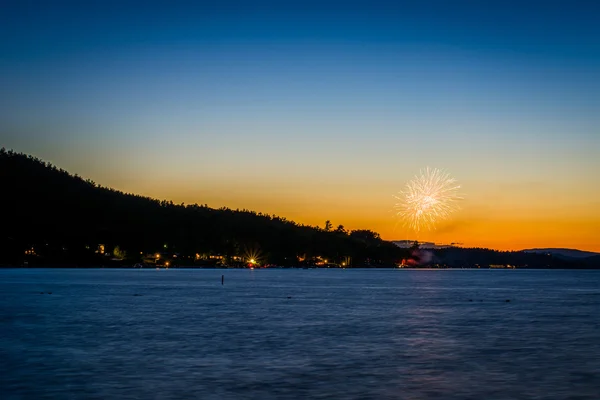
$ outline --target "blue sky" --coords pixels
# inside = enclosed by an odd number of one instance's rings
[[[21,2],[5,3],[0,16],[0,145],[33,154],[106,185],[159,198],[257,209],[316,224],[327,218],[352,227],[373,227],[389,239],[397,233],[388,214],[392,195],[420,169],[429,166],[445,168],[463,182],[469,193],[462,219],[479,221],[491,208],[503,216],[515,215],[514,231],[528,214],[549,225],[560,214],[586,226],[582,239],[591,246],[598,221],[600,154],[600,28],[597,20],[600,10],[593,2],[561,1],[287,2],[112,2]],[[559,199],[552,205],[542,204],[548,193]],[[473,232],[451,232],[469,238]],[[556,242],[565,238],[553,236],[544,240]]]

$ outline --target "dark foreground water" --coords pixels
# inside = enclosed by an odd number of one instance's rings
[[[600,271],[440,270],[168,270],[0,270],[0,399],[322,399],[600,399]]]

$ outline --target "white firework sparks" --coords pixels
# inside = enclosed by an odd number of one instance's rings
[[[459,208],[457,202],[462,199],[457,192],[461,188],[451,176],[447,173],[438,169],[431,169],[428,167],[412,180],[407,183],[405,190],[400,192],[398,196],[394,196],[399,202],[395,204],[396,215],[404,221],[404,225],[417,231],[434,228],[436,223],[449,217],[451,213]]]

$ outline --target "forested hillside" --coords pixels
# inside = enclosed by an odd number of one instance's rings
[[[221,263],[245,262],[249,256],[260,258],[261,264],[293,265],[318,261],[356,266],[393,266],[407,253],[390,242],[381,240],[377,234],[368,230],[347,232],[343,227],[322,229],[298,224],[276,216],[266,215],[245,210],[213,209],[203,205],[180,205],[116,191],[69,173],[34,157],[2,149],[0,153],[1,208],[3,213],[0,264],[22,264],[24,254],[30,263],[69,263],[82,265],[106,263],[106,254],[99,256],[97,252],[100,244],[104,245],[105,253],[133,262],[140,262],[148,254],[164,254],[163,258],[177,255],[179,264],[208,263],[220,256]]]

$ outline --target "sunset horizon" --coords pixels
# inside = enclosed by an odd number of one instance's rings
[[[571,247],[600,252],[600,162],[599,107],[600,57],[594,38],[600,34],[591,9],[552,3],[541,8],[507,3],[477,4],[434,2],[437,13],[419,4],[308,3],[288,5],[268,1],[255,3],[172,5],[154,2],[142,10],[132,4],[81,5],[71,8],[58,2],[31,8],[15,3],[6,8],[1,24],[3,61],[0,66],[0,146],[33,155],[111,188],[160,199],[222,207],[250,209],[321,227],[326,219],[351,229],[372,229],[388,240],[412,238],[436,242],[461,242],[466,246],[513,250],[535,247]],[[460,184],[465,196],[456,212],[430,230],[411,232],[394,214],[395,195],[425,167],[447,170]]]
[[[455,244],[460,247],[471,248],[477,247],[503,251],[516,251],[535,248],[563,248],[594,252],[600,252],[600,247],[593,240],[588,243],[582,234],[580,242],[577,236],[571,240],[556,239],[540,233],[540,227],[545,227],[552,232],[560,226],[551,222],[531,221],[529,228],[530,237],[520,237],[510,232],[504,240],[493,235],[486,236],[486,232],[490,232],[500,225],[509,230],[516,221],[493,219],[487,221],[486,225],[474,233],[482,235],[475,239],[465,239],[466,235],[461,237],[455,232],[460,232],[459,228],[470,225],[474,229],[472,220],[461,219],[465,214],[463,206],[449,219],[438,223],[436,228],[417,232],[402,225],[403,221],[395,216],[394,199],[390,195],[389,208],[380,212],[379,219],[374,218],[354,220],[340,213],[339,207],[332,207],[330,214],[320,214],[307,217],[308,212],[304,211],[302,207],[298,210],[286,212],[287,207],[275,204],[271,207],[259,207],[268,197],[258,197],[261,203],[249,201],[210,202],[200,196],[196,197],[184,197],[170,196],[168,191],[163,191],[158,188],[148,192],[136,192],[125,187],[111,186],[92,176],[86,176],[39,157],[43,161],[49,162],[73,175],[92,180],[101,186],[118,190],[127,194],[138,195],[161,201],[171,201],[175,204],[190,205],[194,204],[205,205],[214,209],[225,207],[234,210],[246,210],[286,218],[300,224],[323,228],[326,221],[330,221],[334,227],[341,225],[348,230],[368,229],[380,234],[383,240],[394,241],[408,241],[427,242],[444,245]],[[597,226],[591,223],[592,228]],[[308,204],[302,204],[305,208]]]

